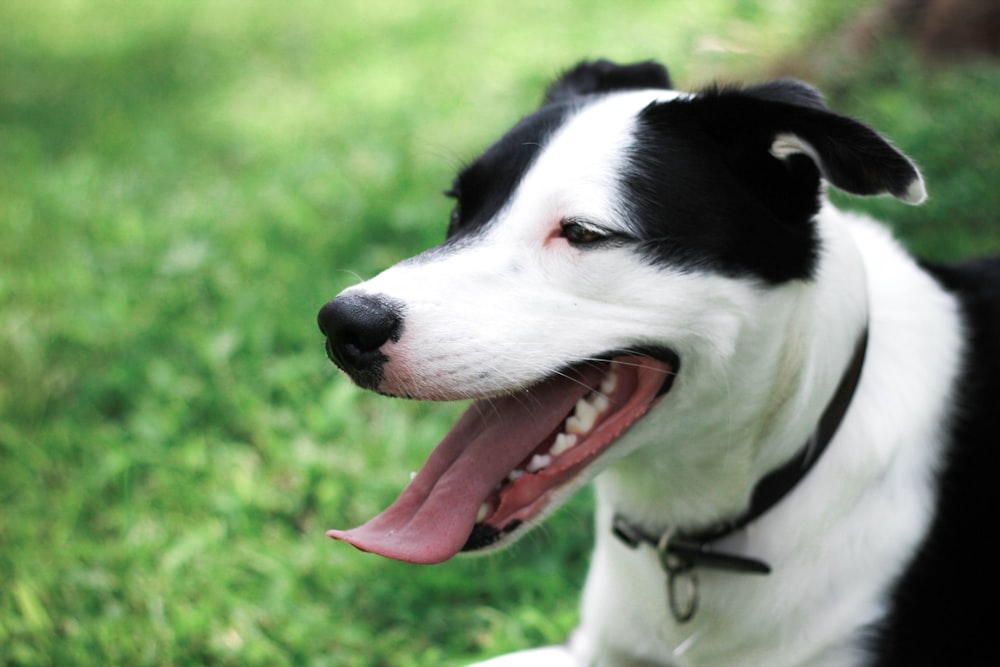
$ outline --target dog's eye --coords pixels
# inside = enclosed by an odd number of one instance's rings
[[[574,245],[583,245],[592,244],[606,239],[607,235],[587,226],[576,220],[570,219],[566,219],[561,222],[561,235],[570,243]]]

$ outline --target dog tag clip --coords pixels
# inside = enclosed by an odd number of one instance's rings
[[[662,569],[666,572],[667,596],[670,610],[675,620],[679,623],[685,623],[691,620],[697,611],[699,602],[699,587],[694,562],[678,554],[671,543],[672,531],[663,535],[656,545]]]
[[[656,545],[662,567],[666,574],[667,582],[667,596],[670,610],[675,620],[679,623],[685,623],[691,620],[697,611],[699,602],[699,594],[698,579],[694,568],[696,564],[673,553],[669,547],[669,533]]]
[[[672,615],[679,624],[692,619],[699,608],[699,585],[695,568],[699,566],[745,573],[763,575],[770,573],[771,569],[768,564],[760,560],[739,555],[715,551],[707,548],[707,541],[698,541],[671,529],[657,538],[629,522],[619,515],[614,515],[612,525],[612,533],[627,546],[634,549],[644,543],[654,547],[666,576],[667,597]]]

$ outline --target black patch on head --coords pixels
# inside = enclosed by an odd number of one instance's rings
[[[449,225],[448,240],[466,236],[494,218],[504,205],[508,203],[517,187],[555,131],[576,107],[570,103],[547,105],[523,119],[457,176],[448,195],[457,200]]]
[[[821,205],[821,176],[836,186],[856,194],[891,193],[901,197],[919,176],[910,162],[871,130],[857,122],[827,111],[817,91],[797,82],[784,80],[742,89],[710,89],[692,98],[652,104],[639,114],[623,180],[623,203],[639,230],[644,252],[655,261],[720,271],[728,275],[757,277],[771,284],[813,276],[820,248],[813,220]],[[813,148],[818,161],[802,151],[778,158],[770,152],[780,134],[792,134]]]
[[[770,137],[763,136],[744,142],[742,147],[721,145],[703,129],[694,109],[687,103],[651,105],[639,117],[623,183],[625,205],[639,231],[643,253],[657,261],[696,269],[707,268],[735,276],[753,275],[771,283],[812,277],[820,246],[811,220],[819,210],[820,173],[809,158],[780,161],[769,156]]]

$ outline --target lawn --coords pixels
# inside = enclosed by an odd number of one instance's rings
[[[811,46],[861,2],[705,0],[696,3],[580,0],[410,3],[376,1],[250,3],[184,0],[149,2],[5,0],[0,6],[0,524],[0,665],[237,665],[438,666],[562,639],[573,625],[591,532],[586,493],[509,553],[424,568],[386,561],[325,539],[325,529],[360,524],[392,500],[461,407],[392,401],[361,393],[336,373],[325,357],[314,314],[341,288],[441,239],[449,205],[441,195],[456,168],[537,103],[546,80],[582,57],[664,60],[680,86],[771,74],[779,60],[808,62]],[[1000,249],[1000,65],[929,68],[899,46],[889,45],[861,63],[810,68],[836,108],[872,122],[924,167],[932,199],[922,208],[838,199],[892,218],[907,243],[939,260]]]

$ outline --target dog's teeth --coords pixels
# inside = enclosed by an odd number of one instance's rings
[[[524,474],[524,470],[516,469],[511,471],[507,477],[507,481],[513,482],[520,478]]]
[[[585,422],[575,415],[574,415],[567,418],[564,428],[565,433],[573,435],[584,435],[589,432],[592,423],[588,425]]]
[[[592,426],[599,412],[595,405],[594,405],[587,399],[581,399],[577,401],[575,408],[575,414],[583,423],[588,425],[588,431],[590,426]]]
[[[617,383],[617,374],[613,367],[603,379],[599,387],[601,394],[608,395],[612,393],[616,387]]]
[[[551,456],[547,455],[539,455],[537,454],[532,457],[525,470],[529,473],[535,473],[547,467],[551,462]]]
[[[489,507],[487,503],[483,502],[480,506],[477,514],[476,521],[478,523],[485,519],[489,511]]]
[[[610,400],[604,393],[599,393],[592,396],[589,402],[596,409],[598,413],[602,413],[607,410],[610,405]]]
[[[584,399],[581,399],[577,402],[574,414],[567,418],[565,425],[565,432],[569,434],[578,435],[582,435],[588,433],[593,426],[599,411],[594,406]]]
[[[412,482],[415,478],[417,476],[417,472],[415,471],[411,471],[409,476],[409,480]]]
[[[553,445],[550,450],[551,456],[558,456],[575,446],[578,440],[577,436],[560,432],[556,437]]]

